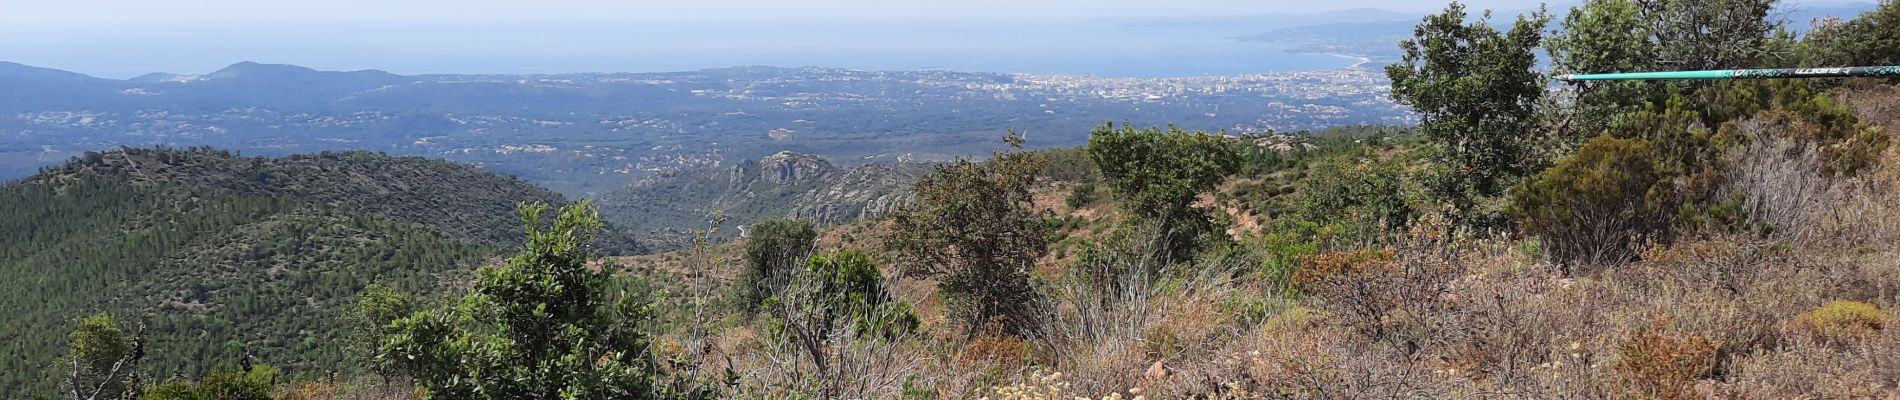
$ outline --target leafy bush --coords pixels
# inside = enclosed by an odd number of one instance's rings
[[[1065,205],[1072,209],[1077,209],[1091,205],[1097,200],[1097,185],[1092,183],[1073,186],[1065,200]]]
[[[649,311],[640,299],[608,292],[616,265],[608,262],[597,269],[588,264],[596,260],[587,242],[602,223],[590,203],[585,202],[561,208],[551,225],[542,222],[546,204],[523,205],[519,212],[528,238],[524,250],[500,264],[478,269],[473,290],[454,303],[387,321],[389,333],[382,340],[377,359],[407,372],[434,397],[458,399],[566,398],[586,399],[663,397],[676,394],[659,393],[654,384],[655,370],[645,326]]]
[[[1883,127],[1868,125],[1848,106],[1838,101],[1820,86],[1801,80],[1724,82],[1696,93],[1694,101],[1704,104],[1704,125],[1719,127],[1726,144],[1735,144],[1749,138],[1746,132],[1737,132],[1739,121],[1749,119],[1770,126],[1765,132],[1786,137],[1820,149],[1829,174],[1852,175],[1872,168],[1889,144],[1889,136]],[[1726,150],[1727,146],[1717,146],[1716,151]]]
[[[173,380],[149,389],[140,399],[145,400],[269,400],[278,376],[276,369],[266,365],[245,366],[240,370],[234,370],[224,367],[213,369],[211,373],[197,381]]]
[[[1779,109],[1758,113],[1753,120],[1763,125],[1763,133],[1784,135],[1803,145],[1811,145],[1817,147],[1824,172],[1831,175],[1846,176],[1869,170],[1878,165],[1879,158],[1889,145],[1890,138],[1885,128],[1860,123],[1853,113],[1844,106],[1836,104],[1827,96],[1819,95],[1809,100],[1814,109],[1803,111]]]
[[[1545,44],[1550,54],[1553,73],[1570,74],[1652,70],[1657,61],[1653,56],[1659,46],[1651,41],[1653,30],[1644,19],[1639,5],[1629,0],[1591,0],[1572,9],[1562,21],[1562,27],[1545,40]],[[1575,102],[1567,110],[1573,117],[1569,132],[1558,132],[1565,135],[1566,145],[1578,145],[1608,128],[1612,119],[1619,115],[1636,110],[1662,92],[1660,84],[1650,81],[1597,81],[1576,84]]]
[[[1407,188],[1403,185],[1404,172],[1397,160],[1343,158],[1317,162],[1294,198],[1292,209],[1282,226],[1294,222],[1309,222],[1322,226],[1336,226],[1345,232],[1337,232],[1346,241],[1363,242],[1380,236],[1388,231],[1400,231],[1416,214],[1407,198]]]
[[[812,257],[807,265],[793,281],[788,290],[797,290],[778,299],[779,328],[796,330],[783,333],[807,336],[819,344],[828,340],[841,328],[854,336],[891,339],[915,330],[919,323],[907,303],[894,299],[887,289],[884,278],[868,254],[855,250],[845,250]]]
[[[1825,24],[1810,32],[1803,46],[1803,56],[1808,66],[1821,67],[1890,65],[1900,64],[1900,5],[1891,0],[1883,0],[1876,9],[1843,23]]]
[[[1842,342],[1874,335],[1883,329],[1885,324],[1890,317],[1887,313],[1874,305],[1862,302],[1842,300],[1830,302],[1818,308],[1797,317],[1798,325],[1825,342]]]
[[[139,363],[143,357],[145,337],[142,324],[137,335],[128,335],[120,330],[110,315],[102,313],[79,319],[77,328],[70,333],[71,343],[67,354],[60,366],[67,368],[63,388],[77,399],[119,399],[137,396],[140,389]]]
[[[1399,43],[1405,54],[1400,62],[1386,66],[1386,72],[1392,83],[1392,99],[1416,110],[1420,115],[1419,131],[1436,147],[1435,157],[1444,172],[1430,187],[1453,208],[1461,222],[1472,222],[1467,217],[1481,199],[1503,194],[1511,182],[1533,171],[1534,136],[1529,134],[1539,123],[1533,107],[1544,94],[1547,80],[1537,69],[1537,49],[1549,17],[1541,11],[1518,18],[1508,31],[1501,31],[1490,22],[1488,12],[1481,18],[1469,18],[1464,5],[1454,2],[1440,13],[1428,16],[1415,30],[1416,36]]]
[[[1050,227],[1033,208],[1033,196],[1029,189],[1044,161],[1032,153],[998,153],[982,165],[965,159],[940,165],[915,185],[915,201],[894,213],[889,245],[907,276],[940,278],[939,287],[946,296],[951,315],[969,334],[988,323],[997,322],[1005,334],[1024,334],[1032,330],[1036,293],[1030,272],[1036,260],[1049,251]]]
[[[739,279],[746,307],[754,307],[790,283],[791,278],[812,251],[817,233],[812,223],[806,220],[772,219],[755,224],[750,227],[745,248],[745,263]]]
[[[1713,85],[1688,96],[1677,96],[1619,118],[1606,133],[1515,188],[1512,212],[1530,234],[1542,237],[1552,258],[1563,265],[1616,263],[1633,259],[1640,251],[1633,246],[1668,241],[1684,229],[1735,230],[1749,226],[1741,207],[1760,202],[1756,193],[1723,192],[1723,187],[1736,187],[1735,181],[1754,177],[1725,175],[1725,158],[1750,142],[1794,141],[1790,149],[1817,148],[1825,175],[1850,175],[1869,169],[1889,143],[1884,130],[1861,123],[1851,110],[1810,86],[1797,82],[1738,82]]]
[[[1082,184],[1092,184],[1100,179],[1100,175],[1093,161],[1085,149],[1073,147],[1043,150],[1035,152],[1045,158],[1047,162],[1038,175],[1052,181]]]
[[[1102,180],[1124,204],[1131,213],[1158,225],[1166,234],[1162,236],[1169,261],[1181,261],[1198,251],[1201,239],[1220,233],[1207,212],[1193,207],[1193,202],[1239,170],[1240,157],[1236,147],[1220,135],[1185,131],[1172,127],[1166,130],[1157,128],[1137,129],[1126,125],[1117,130],[1113,124],[1105,124],[1092,131],[1087,149],[1089,156],[1101,173]]]
[[[913,360],[898,352],[897,345],[918,328],[919,322],[906,302],[895,300],[887,289],[886,280],[868,255],[855,250],[846,250],[813,257],[791,280],[788,287],[765,303],[773,316],[767,329],[772,342],[765,347],[766,366],[751,373],[744,389],[786,395],[798,395],[822,398],[884,398],[901,388],[895,386],[913,366]]]
[[[1520,219],[1526,232],[1541,238],[1550,256],[1567,267],[1573,264],[1594,265],[1631,260],[1638,254],[1635,247],[1667,234],[1671,225],[1670,214],[1674,209],[1664,170],[1648,141],[1641,139],[1621,139],[1604,135],[1592,140],[1576,152],[1516,188],[1512,213]]]

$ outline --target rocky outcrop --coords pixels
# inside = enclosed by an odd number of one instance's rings
[[[658,240],[669,237],[689,238],[690,232],[673,232],[681,227],[703,227],[708,217],[716,213],[724,217],[726,227],[746,226],[765,219],[785,217],[810,220],[819,225],[836,225],[888,214],[912,200],[911,186],[931,165],[921,163],[871,164],[845,168],[839,167],[818,156],[789,152],[775,154],[727,168],[681,171],[649,177],[600,199],[604,217]],[[737,237],[742,229],[723,229],[715,234],[723,238]],[[669,243],[655,243],[664,249]]]
[[[809,219],[820,225],[840,224],[887,214],[912,200],[910,188],[922,171],[917,164],[901,165],[867,165],[847,171],[802,194],[799,202],[803,204],[785,215],[791,218]]]
[[[788,151],[783,151],[763,158],[756,164],[760,177],[770,183],[782,185],[792,185],[815,182],[838,170],[833,164],[819,156],[796,153]],[[743,165],[735,168],[747,168]]]

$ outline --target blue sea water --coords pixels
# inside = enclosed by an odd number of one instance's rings
[[[1290,53],[1285,45],[1230,40],[1273,27],[1137,26],[1109,20],[1038,21],[1034,20],[914,21],[730,21],[604,22],[514,24],[369,24],[220,26],[131,26],[63,32],[56,27],[0,28],[0,53],[17,62],[117,78],[153,72],[206,73],[239,60],[295,64],[328,70],[379,69],[403,74],[470,73],[660,72],[747,65],[810,66],[878,70],[942,70],[1137,77],[1189,76],[1336,69],[1358,61],[1331,55]]]

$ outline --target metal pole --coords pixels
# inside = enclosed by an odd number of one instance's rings
[[[1900,78],[1900,66],[1869,66],[1864,67],[1748,69],[1619,73],[1593,74],[1566,74],[1557,76],[1556,79],[1566,81],[1656,80],[1734,79],[1824,78],[1849,77],[1879,77]]]

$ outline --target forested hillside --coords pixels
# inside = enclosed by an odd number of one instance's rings
[[[359,152],[251,159],[212,149],[133,149],[89,154],[26,179],[0,186],[0,274],[17,283],[0,290],[0,304],[14,311],[0,328],[4,394],[47,393],[55,387],[52,370],[66,327],[76,318],[104,310],[147,325],[152,338],[148,365],[155,374],[199,374],[218,363],[236,363],[246,354],[269,360],[294,373],[315,376],[334,370],[354,371],[361,368],[345,361],[343,312],[369,284],[429,292],[523,237],[513,210],[518,202],[564,203],[559,194],[510,178],[453,163]],[[625,235],[601,235],[600,247],[628,251],[637,249]]]

